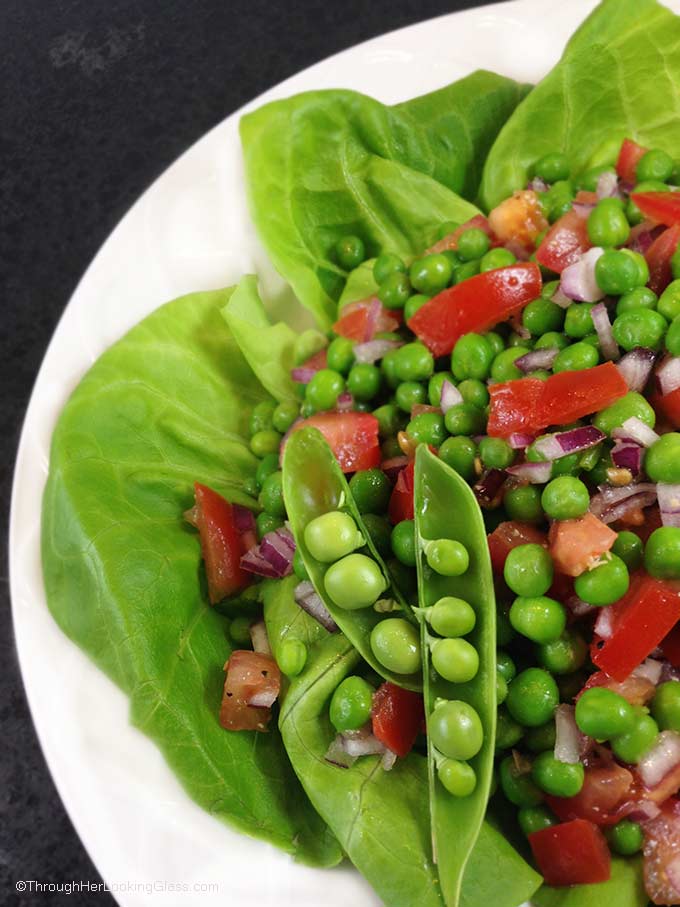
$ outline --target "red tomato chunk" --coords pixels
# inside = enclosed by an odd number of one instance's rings
[[[623,141],[616,164],[616,170],[619,177],[626,182],[634,185],[637,181],[636,172],[638,164],[642,157],[647,153],[648,149],[627,138]]]
[[[410,752],[421,729],[424,718],[424,710],[422,694],[406,690],[390,682],[385,682],[378,689],[373,697],[372,714],[372,728],[374,736],[389,749],[401,757],[405,757]]]
[[[414,520],[414,461],[410,461],[400,472],[391,495],[388,508],[389,521],[394,525],[405,520]]]
[[[271,718],[271,706],[279,694],[281,677],[279,668],[272,656],[247,650],[235,650],[223,668],[227,671],[220,713],[220,724],[226,729],[234,731],[246,730],[265,731]]]
[[[547,233],[536,252],[536,261],[550,270],[560,274],[568,266],[579,260],[583,254],[592,247],[587,230],[587,217],[577,210],[571,209],[556,221]]]
[[[557,886],[566,886],[580,884],[592,884],[608,880],[611,873],[611,856],[605,839],[600,829],[592,823],[582,819],[576,819],[569,822],[549,827],[533,833],[529,835],[529,842],[540,871],[548,885]]]
[[[493,234],[488,220],[484,215],[478,214],[452,232],[427,249],[424,254],[429,254],[440,253],[448,250],[455,251],[458,246],[458,240],[461,234],[469,229],[476,228],[483,230],[489,237],[493,239]]]
[[[656,238],[645,254],[650,273],[649,287],[659,296],[672,280],[671,260],[680,243],[680,224],[674,224]]]
[[[611,549],[617,537],[616,533],[591,513],[586,513],[582,518],[553,522],[549,533],[550,553],[556,569],[560,572],[572,577],[576,577],[594,566],[601,556]]]
[[[378,421],[372,414],[356,412],[339,413],[335,412],[325,412],[316,414],[294,425],[293,432],[305,427],[314,427],[319,430],[332,450],[342,469],[345,474],[368,469],[379,465],[381,461],[381,452],[378,439]]]
[[[680,194],[676,192],[648,192],[644,193],[632,193],[631,199],[645,216],[656,222],[670,227],[676,224],[680,224]]]
[[[547,541],[545,533],[530,524],[514,521],[507,521],[499,524],[487,538],[493,570],[498,575],[502,575],[506,559],[511,550],[521,545],[532,543],[547,547]]]
[[[634,779],[632,773],[615,762],[604,765],[597,765],[586,768],[584,775],[584,782],[580,792],[575,796],[567,798],[547,796],[546,801],[554,813],[564,822],[579,819],[603,826],[613,824],[618,821],[618,808],[629,798]]]

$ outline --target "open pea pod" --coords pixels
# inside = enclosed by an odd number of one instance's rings
[[[421,673],[399,674],[385,668],[374,655],[370,641],[373,628],[385,618],[395,616],[393,611],[378,611],[371,607],[352,610],[338,607],[326,592],[325,575],[332,565],[316,560],[305,543],[304,530],[313,519],[329,512],[340,511],[351,515],[367,543],[360,551],[368,556],[378,565],[387,585],[381,599],[385,601],[393,600],[399,608],[397,615],[415,624],[416,620],[412,610],[393,583],[388,570],[372,542],[362,520],[339,464],[320,432],[313,428],[303,428],[292,434],[286,443],[283,460],[283,491],[289,520],[304,563],[313,584],[338,626],[370,666],[383,677],[407,689],[422,690]]]
[[[496,677],[495,602],[492,572],[483,519],[472,491],[465,481],[421,444],[416,453],[414,499],[422,652],[424,675],[424,695],[428,734],[428,753],[433,845],[446,906],[457,907],[461,901],[461,886],[465,868],[483,822],[490,790],[493,764],[496,714]],[[435,706],[438,700],[465,702],[475,710],[481,722],[482,732],[481,749],[468,760],[477,777],[475,789],[465,796],[455,796],[445,788],[437,772],[443,755],[435,749],[432,738]],[[462,599],[473,607],[476,622],[466,639],[477,651],[479,667],[474,677],[465,683],[453,683],[440,676],[431,665],[430,645],[436,638],[426,618],[427,610],[441,599],[449,596]],[[429,566],[425,551],[428,542],[440,539],[454,540],[464,545],[469,555],[469,568],[460,576],[441,575]]]

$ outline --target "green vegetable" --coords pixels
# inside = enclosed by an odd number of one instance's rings
[[[623,734],[615,737],[611,740],[612,749],[616,757],[626,763],[634,764],[640,761],[643,757],[654,744],[658,736],[659,728],[655,720],[648,714],[646,709],[638,708],[635,712],[635,722],[632,728]]]
[[[386,308],[396,310],[403,309],[411,293],[412,289],[409,279],[405,274],[395,271],[388,276],[379,286],[377,296]]]
[[[562,636],[566,623],[566,612],[564,606],[559,602],[547,596],[540,596],[526,597],[520,596],[515,599],[511,607],[509,615],[512,627],[519,633],[537,643],[544,644],[554,642]]]
[[[680,482],[680,433],[670,432],[663,435],[649,448],[645,457],[645,469],[651,481],[672,484]]]
[[[350,371],[347,378],[347,391],[353,396],[355,400],[364,401],[372,400],[379,393],[381,382],[381,376],[379,368],[374,365],[366,363],[358,363],[351,367]]]
[[[276,517],[284,518],[286,514],[284,501],[283,501],[282,478],[282,473],[278,470],[268,476],[263,485],[258,499],[261,507],[266,511]]]
[[[403,564],[409,567],[416,567],[416,561],[415,534],[414,520],[403,520],[395,525],[391,534],[391,549],[397,559]]]
[[[667,730],[680,731],[680,681],[671,680],[663,683],[658,686],[651,705],[651,712],[661,730]]]
[[[587,690],[581,695],[576,704],[575,719],[580,730],[585,734],[601,740],[609,739],[629,732],[635,724],[635,714],[632,706],[618,693],[603,687],[594,687]]]
[[[542,492],[541,502],[546,515],[552,519],[559,520],[573,519],[582,516],[589,509],[590,497],[586,485],[578,479],[570,476],[561,476],[550,481]]]
[[[327,363],[329,368],[344,374],[348,373],[354,361],[354,341],[344,337],[339,336],[332,340],[327,349]]]
[[[297,676],[304,668],[308,654],[306,645],[300,639],[290,638],[281,643],[277,662],[282,673],[290,677]]]
[[[465,762],[451,759],[444,759],[437,768],[437,774],[439,779],[448,792],[457,797],[467,797],[473,792],[476,786],[476,776],[474,771],[470,765]]]
[[[474,464],[477,453],[477,446],[468,436],[462,435],[455,437],[447,438],[439,449],[439,456],[441,460],[453,469],[466,480],[471,480],[475,473]]]
[[[523,773],[519,771],[512,756],[507,756],[500,764],[499,778],[502,791],[509,801],[520,808],[529,808],[538,806],[543,801],[543,796],[540,790],[533,781],[530,773]]]
[[[363,554],[354,553],[346,556],[329,566],[324,576],[324,584],[327,595],[338,607],[349,610],[362,609],[372,606],[389,585],[379,564],[370,557]]]
[[[349,271],[359,266],[365,258],[365,245],[359,236],[348,235],[343,237],[336,243],[335,250],[337,260],[340,266]]]
[[[373,695],[375,691],[367,681],[358,676],[349,676],[344,679],[335,690],[331,699],[329,710],[330,721],[338,732],[359,729],[370,719]]]
[[[396,390],[395,397],[396,403],[403,412],[410,413],[414,405],[424,403],[426,398],[426,389],[422,384],[412,381],[407,381],[399,384]]]
[[[553,564],[549,552],[539,544],[524,544],[516,547],[509,552],[504,566],[504,578],[511,591],[520,596],[541,596],[549,590],[553,580]]]
[[[576,630],[566,629],[559,638],[541,645],[537,648],[537,659],[542,666],[552,674],[563,675],[572,673],[580,668],[584,663],[589,649],[584,639]]]
[[[406,274],[407,269],[403,260],[397,255],[391,252],[384,252],[377,257],[374,262],[372,272],[375,283],[379,286],[396,274]]]
[[[568,346],[559,352],[553,363],[553,372],[556,374],[560,372],[581,370],[591,368],[598,364],[600,358],[598,350],[587,342],[583,341]]]
[[[532,903],[538,907],[602,907],[602,905],[616,905],[616,907],[647,907],[649,902],[644,889],[642,866],[642,860],[638,858],[626,859],[613,857],[611,867],[611,876],[608,881],[595,884],[574,886],[570,888],[543,886],[531,898]]]
[[[425,616],[432,629],[441,636],[453,638],[467,635],[473,630],[476,623],[476,615],[474,610],[468,602],[453,596],[445,596],[436,602],[430,608],[426,609]]]
[[[616,539],[611,549],[612,554],[616,555],[625,563],[629,570],[633,570],[641,565],[643,557],[643,543],[639,536],[630,531],[622,530],[618,534]]]
[[[627,250],[607,250],[598,259],[595,266],[595,276],[597,284],[604,293],[611,295],[622,295],[630,292],[636,288],[644,285],[648,277],[648,273],[644,280],[638,263]]]
[[[535,336],[540,336],[552,332],[558,332],[562,330],[565,320],[565,310],[548,299],[540,297],[527,304],[522,313],[522,325]],[[573,304],[570,308],[574,308]]]
[[[462,403],[451,406],[447,411],[444,418],[445,427],[452,436],[466,436],[469,440],[469,436],[477,434],[484,429],[486,421],[484,412],[474,405],[467,403]]]
[[[624,856],[629,856],[639,852],[642,848],[644,841],[644,837],[641,826],[637,823],[627,819],[624,819],[604,830],[611,849],[615,852]]]
[[[330,511],[320,515],[309,522],[304,529],[304,543],[313,558],[324,563],[332,563],[344,557],[365,544],[365,539],[351,515],[340,511]]]
[[[539,788],[546,793],[553,796],[564,797],[576,796],[581,790],[584,780],[584,766],[580,763],[572,764],[558,761],[552,752],[544,751],[537,756],[532,767],[532,778]]]
[[[637,182],[652,180],[656,180],[662,182],[669,180],[673,172],[674,166],[673,158],[663,150],[657,149],[651,149],[645,153],[637,164],[636,173],[636,178]]]
[[[452,266],[450,260],[443,254],[430,254],[415,261],[411,266],[409,273],[411,284],[418,292],[432,296],[445,288],[450,282],[452,275]]]
[[[553,713],[559,702],[559,692],[556,683],[549,673],[539,668],[528,668],[516,676],[509,685],[508,697],[506,703],[511,716],[521,724],[527,727],[537,727],[544,724],[552,717]]]
[[[521,830],[526,836],[555,824],[557,820],[547,807],[540,806],[526,807],[519,809],[517,817]]]
[[[578,597],[589,604],[596,606],[603,606],[611,604],[621,598],[628,590],[630,581],[628,569],[624,561],[615,555],[609,555],[608,559],[598,566],[586,571],[577,577],[574,582],[574,588]]]
[[[500,247],[490,250],[483,255],[480,261],[480,273],[499,268],[508,266],[516,262],[516,256],[510,250]]]
[[[587,223],[588,235],[593,246],[609,247],[622,246],[627,242],[630,234],[630,226],[624,213],[621,200],[617,198],[605,198],[600,201],[589,215]]]
[[[490,249],[490,240],[488,234],[478,227],[465,229],[459,236],[457,246],[457,253],[463,261],[469,261],[480,258]]]
[[[460,382],[458,389],[465,403],[472,405],[482,410],[488,405],[490,397],[486,384],[482,381],[477,379],[469,378]],[[489,441],[501,441],[503,445],[508,444],[502,439],[487,439],[487,456],[492,449],[496,451],[507,450],[505,446],[498,446],[494,447],[488,444]],[[504,456],[507,460],[507,451]],[[512,455],[514,458],[514,451]]]
[[[376,659],[384,668],[396,675],[412,675],[419,670],[421,663],[421,650],[420,641],[417,629],[412,623],[402,618],[386,618],[375,625],[371,633],[370,642],[371,648]]]
[[[548,183],[554,183],[561,180],[568,180],[570,173],[570,167],[568,158],[560,152],[552,152],[545,155],[539,160],[535,164],[533,169],[534,175]]]
[[[637,308],[618,315],[614,321],[612,327],[615,340],[624,350],[629,351],[637,347],[659,348],[667,328],[667,321],[659,312],[649,309]]]
[[[451,369],[456,378],[460,381],[470,378],[479,379],[487,379],[494,356],[494,351],[487,338],[482,335],[474,333],[469,333],[462,336],[457,342],[451,355]]]
[[[622,296],[617,301],[616,312],[617,316],[636,309],[655,309],[658,299],[655,293],[646,287],[639,287]]]
[[[534,523],[543,520],[543,509],[541,503],[541,489],[534,485],[525,485],[511,488],[504,494],[503,504],[510,519]]]
[[[452,701],[440,700],[435,705],[428,719],[428,734],[432,744],[438,752],[452,759],[461,760],[468,760],[478,755],[484,743],[484,733],[478,713],[469,703],[459,700]]]
[[[306,386],[305,393],[305,398],[316,411],[330,410],[335,408],[338,396],[345,391],[345,380],[341,374],[331,369],[320,369],[313,376]]]
[[[629,418],[636,417],[653,429],[656,419],[654,410],[643,396],[635,392],[630,392],[593,417],[593,425],[610,436],[614,428],[618,428]],[[646,457],[645,466],[648,472],[649,452]]]
[[[465,546],[455,539],[443,538],[424,542],[423,549],[428,565],[432,571],[447,577],[457,577],[465,573],[469,566],[470,560],[469,554]]]
[[[433,642],[431,648],[431,659],[433,667],[444,679],[454,683],[465,683],[472,680],[477,674],[479,667],[479,657],[475,648],[467,640],[456,638],[449,639],[438,639]]]
[[[645,547],[644,560],[647,572],[656,577],[664,579],[680,579],[680,528],[669,526],[663,526],[652,532]]]
[[[360,513],[380,513],[387,510],[392,488],[391,484],[385,473],[377,467],[356,472],[349,481],[349,487],[357,507]]]

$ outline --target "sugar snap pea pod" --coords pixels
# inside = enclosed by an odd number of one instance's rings
[[[392,582],[388,571],[364,526],[346,480],[332,452],[320,432],[313,428],[303,428],[292,434],[286,444],[283,460],[283,491],[289,520],[300,552],[311,581],[339,627],[371,667],[385,678],[407,689],[416,690],[423,689],[418,652],[419,646],[416,617]],[[328,593],[326,583],[327,576],[336,563],[325,563],[313,556],[305,539],[305,528],[319,516],[337,512],[351,515],[366,544],[357,551],[370,559],[383,587],[376,607],[368,606],[355,609],[339,607]],[[383,665],[374,654],[371,644],[371,633],[384,619],[395,619],[395,615],[413,634],[417,667],[405,674]]]
[[[294,591],[300,579],[292,575],[280,580],[265,580],[262,584],[262,597],[267,634],[273,656],[285,674],[285,648],[293,642],[301,644],[308,651],[316,642],[328,636],[328,632],[295,602]]]
[[[482,516],[470,486],[422,444],[416,452],[415,479],[415,515],[422,654],[424,673],[424,693],[428,735],[429,772],[433,841],[446,907],[456,907],[460,903],[463,874],[483,821],[489,795],[493,764],[496,712],[495,598],[490,560]],[[472,679],[462,682],[449,681],[434,669],[430,646],[440,638],[429,625],[435,614],[429,609],[442,599],[448,597],[466,602],[472,607],[475,617],[460,628],[465,633],[464,648],[474,647],[479,665]],[[449,567],[434,556],[442,546],[433,549],[431,542],[445,540],[462,543],[469,557],[469,565],[455,563]],[[452,637],[458,637],[459,633],[435,621],[436,626]]]

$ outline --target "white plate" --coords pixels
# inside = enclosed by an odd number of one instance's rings
[[[46,608],[39,558],[40,504],[48,463],[50,437],[58,413],[83,373],[104,349],[159,304],[190,291],[232,285],[244,272],[259,272],[264,295],[285,307],[286,293],[258,243],[246,212],[236,113],[206,135],[161,176],[127,214],[97,255],[66,308],[44,359],[26,415],[15,474],[10,535],[11,586],[16,637],[21,667],[34,722],[58,791],[85,846],[122,907],[152,903],[184,907],[241,907],[254,901],[262,907],[299,907],[323,903],[328,907],[372,907],[380,902],[354,869],[315,870],[299,866],[270,846],[235,833],[191,803],[153,744],[128,724],[128,699],[57,629]],[[377,38],[335,56],[285,81],[244,109],[303,90],[330,87],[355,88],[390,104],[435,89],[481,66],[534,83],[555,63],[570,33],[595,4],[595,0],[517,0],[442,17]]]

